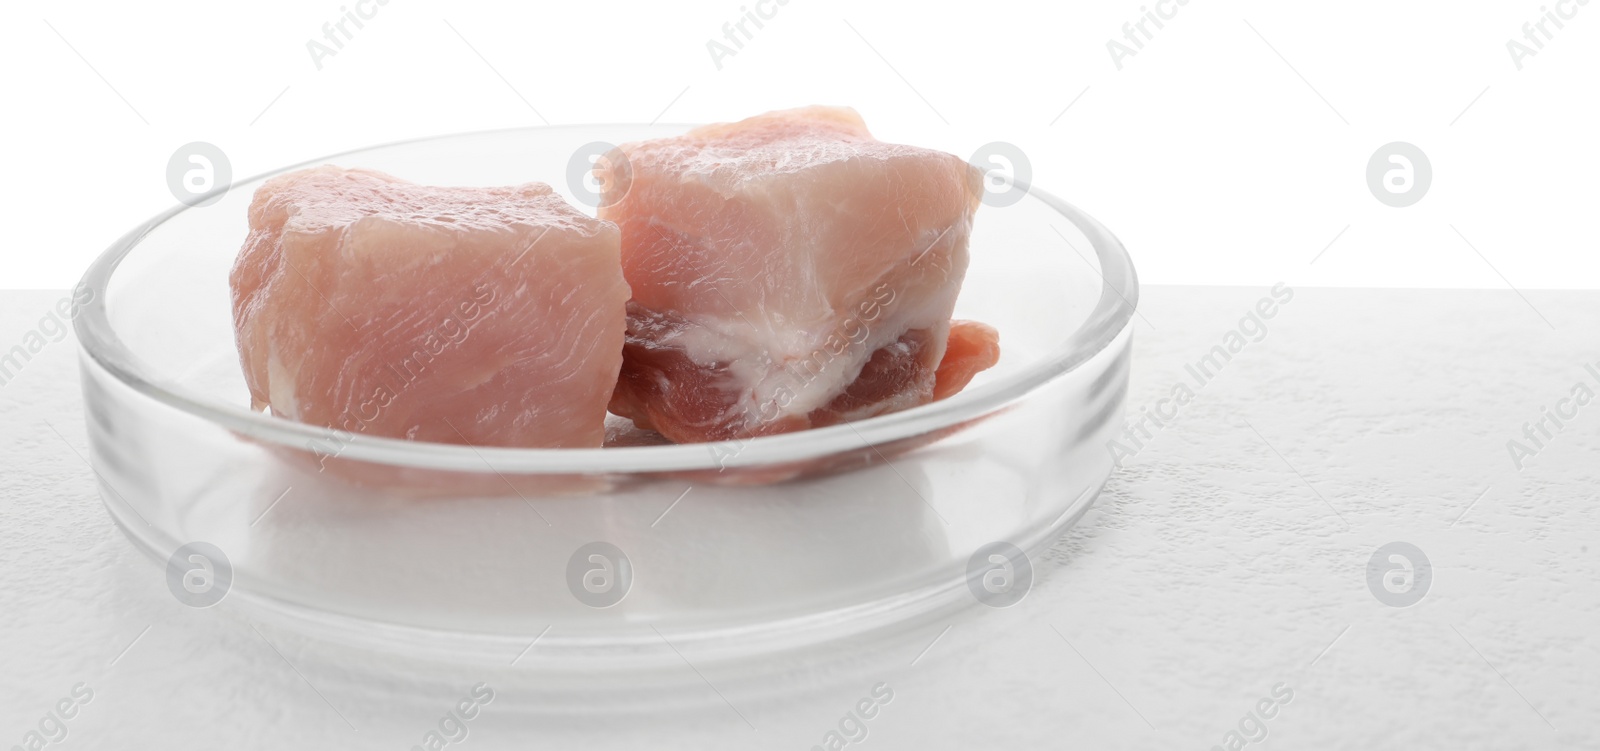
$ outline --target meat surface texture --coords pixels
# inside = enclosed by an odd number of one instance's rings
[[[283,417],[352,433],[425,441],[508,447],[598,447],[603,440],[606,409],[620,367],[629,289],[621,274],[617,228],[579,213],[543,183],[500,188],[449,188],[418,185],[375,171],[324,166],[275,177],[257,190],[249,211],[249,234],[230,275],[238,348],[254,406]]]
[[[680,136],[623,145],[601,162],[597,177],[605,189],[599,215],[621,228],[623,272],[632,288],[623,368],[610,410],[679,442],[729,440],[820,427],[910,408],[953,394],[998,359],[998,335],[982,323],[952,325],[951,316],[968,263],[968,241],[983,185],[977,169],[947,153],[877,141],[852,109],[811,106],[697,129]]]

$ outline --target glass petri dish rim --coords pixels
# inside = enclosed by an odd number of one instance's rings
[[[1027,200],[1037,200],[1066,219],[1087,237],[1100,263],[1101,295],[1087,318],[1059,347],[1014,373],[940,401],[899,412],[835,426],[732,442],[620,448],[536,449],[446,444],[359,435],[280,418],[214,399],[152,376],[136,354],[115,334],[105,302],[115,271],[149,233],[192,208],[182,204],[155,216],[118,239],[91,264],[78,284],[93,294],[73,323],[81,351],[120,382],[165,405],[252,438],[301,449],[311,445],[339,445],[341,457],[404,467],[479,472],[487,464],[492,471],[525,474],[625,474],[757,468],[817,458],[924,434],[987,416],[1077,368],[1107,347],[1130,324],[1140,296],[1137,274],[1123,244],[1097,220],[1068,202],[1019,181]],[[218,194],[277,175],[352,155],[416,143],[515,132],[581,131],[598,128],[639,127],[635,124],[589,124],[495,129],[416,138],[347,150],[263,173],[217,189]],[[693,127],[689,123],[653,127]]]

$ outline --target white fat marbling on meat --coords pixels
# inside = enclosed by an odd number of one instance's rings
[[[873,290],[885,285],[896,294],[892,302],[878,308],[878,314],[870,321],[853,310],[834,310],[807,327],[779,319],[782,311],[741,311],[731,315],[704,313],[687,317],[688,326],[674,336],[674,342],[693,363],[707,368],[725,363],[731,382],[728,389],[739,395],[732,411],[744,414],[746,427],[791,416],[802,416],[827,405],[857,379],[863,367],[879,349],[894,344],[909,330],[934,329],[932,363],[942,357],[950,313],[960,285],[946,284],[931,289],[923,282],[916,294],[896,288],[896,282],[906,280],[905,269],[891,268],[863,289]],[[970,221],[949,230],[927,231],[914,252],[907,253],[905,263],[926,262],[965,253]],[[890,408],[896,410],[917,405],[917,396],[906,393]],[[872,405],[871,414],[883,413],[883,405]],[[841,353],[833,354],[839,348],[839,336],[847,341]],[[773,405],[783,405],[775,414]]]

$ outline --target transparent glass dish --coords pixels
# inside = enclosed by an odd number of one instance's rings
[[[227,275],[246,232],[246,206],[266,175],[237,183],[214,205],[169,211],[127,234],[96,261],[83,280],[94,296],[76,321],[92,458],[107,509],[133,542],[164,566],[182,545],[205,541],[226,555],[230,603],[323,639],[485,664],[523,653],[547,666],[588,670],[677,662],[676,650],[693,651],[698,660],[747,658],[900,629],[978,602],[969,585],[969,557],[995,541],[1035,554],[1081,517],[1113,468],[1106,445],[1121,422],[1138,285],[1122,244],[1087,214],[1034,188],[1016,204],[980,208],[956,316],[990,323],[1001,332],[1003,359],[960,394],[938,403],[849,424],[732,444],[658,445],[622,428],[606,448],[553,450],[478,448],[346,435],[252,411],[234,343]],[[380,169],[419,183],[498,186],[546,179],[573,200],[561,178],[580,145],[674,135],[689,125],[535,127],[440,137],[353,151],[313,162]],[[597,541],[626,556],[594,565],[578,549]],[[597,591],[629,578],[625,596],[612,604],[581,585],[587,575]]]

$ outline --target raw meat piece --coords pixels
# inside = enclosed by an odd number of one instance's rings
[[[968,263],[967,242],[981,193],[981,173],[952,154],[876,141],[853,109],[809,106],[696,129],[686,135],[624,145],[601,165],[601,218],[619,223],[624,273],[632,288],[623,371],[610,409],[679,442],[737,439],[829,425],[914,407],[955,392],[998,357],[997,334],[979,323],[952,330],[950,317]]]
[[[998,332],[988,325],[972,321],[952,320],[944,357],[937,368],[933,400],[943,399],[961,391],[978,373],[991,367],[997,363],[1000,355]]]
[[[255,408],[270,406],[275,415],[353,433],[438,442],[511,447],[598,447],[603,440],[607,402],[619,371],[628,288],[620,271],[618,229],[577,212],[543,183],[501,188],[424,187],[375,171],[324,166],[274,178],[257,190],[249,211],[250,232],[230,274],[237,342]]]

